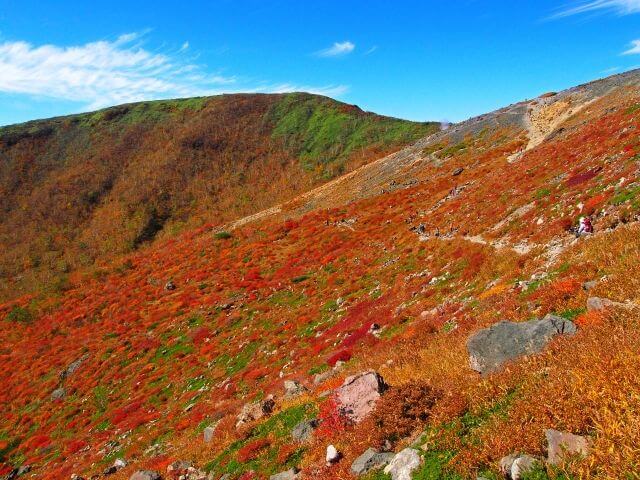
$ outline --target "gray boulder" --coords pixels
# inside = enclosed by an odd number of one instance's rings
[[[298,478],[299,476],[298,474],[299,470],[295,468],[294,468],[289,469],[289,470],[276,474],[269,476],[270,480],[294,480]]]
[[[300,442],[306,442],[310,440],[313,434],[314,430],[318,427],[319,423],[317,419],[312,419],[308,420],[304,420],[298,423],[293,429],[291,433],[293,440]]]
[[[162,476],[158,472],[147,470],[141,470],[134,473],[130,476],[129,480],[162,480]]]
[[[395,457],[394,453],[388,452],[379,452],[373,448],[369,448],[352,463],[351,470],[354,475],[362,475],[374,469],[380,468],[388,464]]]
[[[505,362],[527,355],[539,353],[552,338],[559,334],[571,335],[576,332],[576,325],[569,320],[555,315],[547,315],[541,320],[534,320],[518,323],[506,321],[502,321],[488,328],[478,331],[468,339],[467,346],[471,368],[483,374],[493,372],[499,369]]]
[[[63,370],[59,373],[59,377],[62,382],[68,377],[72,375],[82,364],[90,355],[86,353],[70,364]]]
[[[545,435],[548,445],[548,464],[557,465],[563,461],[573,456],[580,456],[585,457],[589,455],[590,451],[590,442],[587,438],[567,432],[563,432],[551,429],[545,430]]]
[[[422,464],[422,459],[416,450],[410,448],[406,448],[394,456],[389,464],[384,468],[384,473],[391,475],[392,480],[411,480],[412,472],[418,468]]]

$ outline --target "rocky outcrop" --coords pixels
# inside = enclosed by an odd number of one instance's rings
[[[590,442],[587,438],[567,432],[563,432],[551,429],[547,429],[545,434],[548,445],[548,455],[547,460],[549,464],[556,465],[560,464],[564,460],[568,459],[574,456],[581,456],[585,457],[589,455],[590,451]]]
[[[410,448],[406,448],[394,456],[384,470],[384,473],[391,475],[392,480],[411,480],[412,472],[418,468],[422,464],[422,459],[416,450]]]
[[[547,315],[541,320],[533,320],[519,323],[504,321],[498,323],[488,328],[479,331],[470,337],[467,342],[470,364],[473,369],[483,374],[489,373],[497,370],[506,362],[527,355],[539,353],[552,338],[560,334],[570,335],[576,332],[576,325],[569,320],[553,315]]]
[[[382,377],[377,372],[371,371],[362,373],[346,378],[342,386],[336,390],[335,395],[337,406],[341,413],[346,417],[356,423],[360,422],[375,406],[375,404],[387,387]]]
[[[354,475],[361,475],[375,469],[381,468],[389,463],[394,458],[394,454],[390,452],[379,452],[373,448],[369,448],[352,463],[351,470]]]

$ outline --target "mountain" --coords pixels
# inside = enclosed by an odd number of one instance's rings
[[[5,299],[43,284],[54,290],[64,291],[69,273],[115,255],[129,252],[158,238],[208,223],[220,223],[267,208],[439,129],[439,123],[413,123],[372,114],[328,98],[306,94],[234,95],[121,105],[96,112],[0,128],[0,240],[4,248],[0,258],[0,293]]]
[[[633,478],[637,469],[640,411],[640,329],[637,318],[640,302],[640,196],[640,70],[555,93],[551,92],[433,133],[394,153],[376,159],[258,213],[161,237],[148,247],[104,261],[96,269],[74,273],[63,296],[37,292],[0,304],[0,383],[0,453],[4,474],[19,466],[32,468],[26,475],[53,479],[108,474],[113,479],[130,478],[136,471],[156,472],[164,478],[271,478],[328,479],[357,477],[354,472],[388,463],[394,478],[411,469],[413,479],[584,478]],[[590,216],[595,232],[578,238],[572,230],[583,216]],[[359,478],[386,479],[392,476],[374,469]]]

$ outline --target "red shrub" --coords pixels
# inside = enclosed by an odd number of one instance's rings
[[[239,449],[236,457],[239,462],[244,463],[254,459],[258,457],[262,451],[270,446],[270,442],[267,438],[262,438],[249,442]]]

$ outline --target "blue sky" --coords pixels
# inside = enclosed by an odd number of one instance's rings
[[[364,1],[240,0],[180,1],[83,1],[0,0],[0,124],[11,124],[32,119],[85,111],[130,101],[246,91],[271,92],[303,90],[325,94],[375,112],[409,119],[459,121],[550,90],[557,90],[640,66],[640,0],[497,1],[487,0]]]

